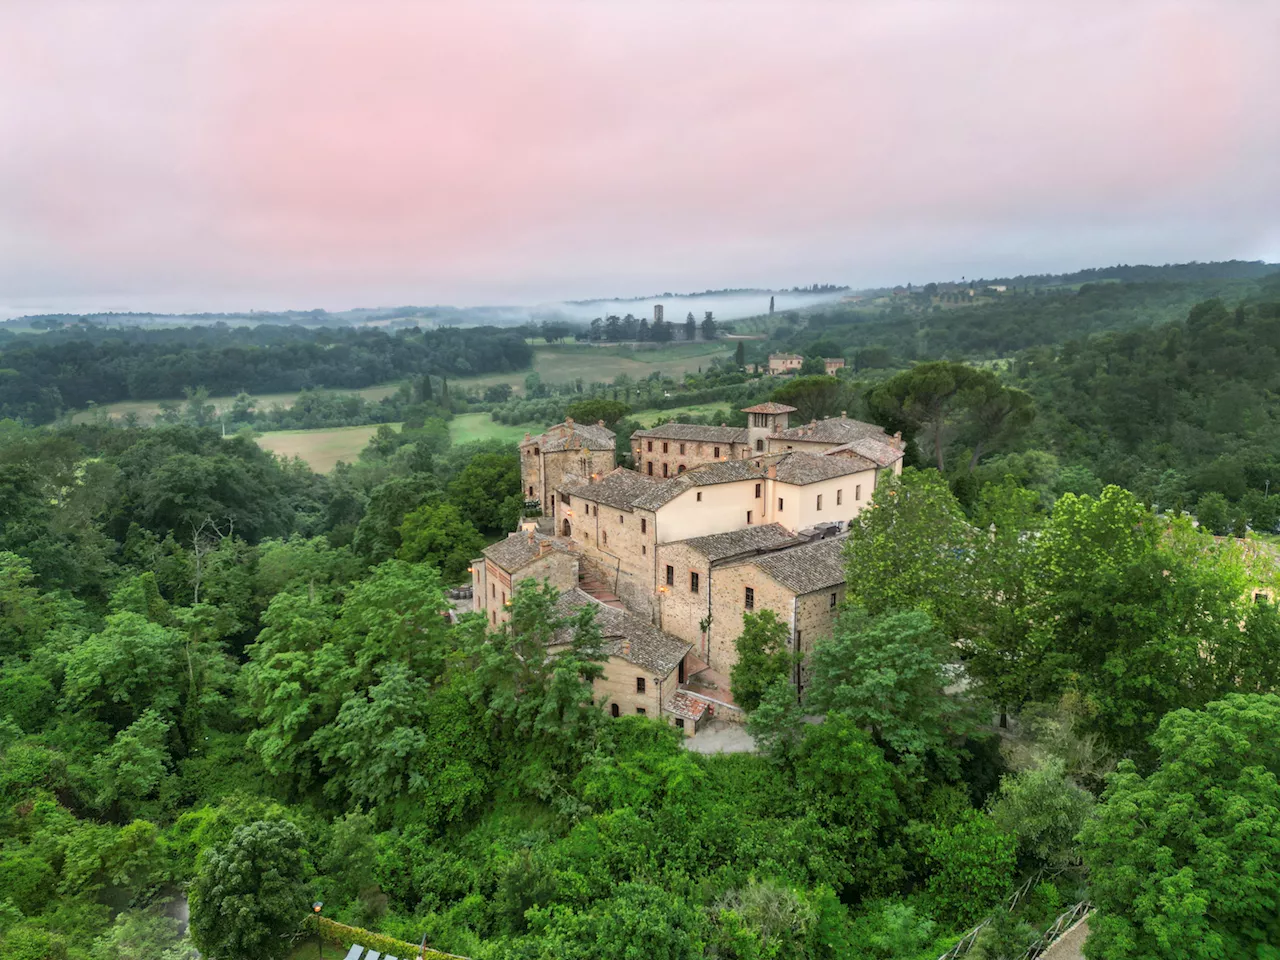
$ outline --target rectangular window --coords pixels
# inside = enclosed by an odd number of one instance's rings
[[[696,501],[701,503],[702,499],[702,493],[703,492],[700,491],[696,492]]]
[[[752,515],[753,517],[752,511],[747,511],[746,516],[746,521],[747,525],[751,525],[753,522]]]
[[[680,718],[675,718],[675,724],[676,728],[682,730],[684,729],[685,723],[684,719]]]
[[[636,715],[646,715],[647,713],[646,709],[642,707],[636,707]]]
[[[838,489],[836,492],[836,502],[837,506],[842,505],[842,489]]]
[[[664,478],[669,477],[669,468],[667,462],[663,462],[662,467],[662,474]]]
[[[762,483],[755,483],[754,494],[755,498],[761,498],[762,494]]]
[[[713,449],[713,455],[716,459],[720,459],[720,447],[716,446]]]
[[[778,511],[781,512],[784,510],[784,499],[780,497],[778,500]]]
[[[534,487],[529,485],[528,490],[528,494],[529,498],[532,498],[534,494]]]
[[[642,694],[646,692],[646,680],[642,677],[636,677],[636,693]]]
[[[682,442],[679,446],[679,453],[683,456],[686,452],[686,445]]]
[[[620,525],[624,523],[624,517],[623,515],[619,515],[618,519]]]
[[[565,505],[570,505],[571,501],[569,495],[561,492],[560,497],[561,503]]]
[[[699,573],[690,571],[690,592],[697,594],[699,591]]]
[[[647,547],[646,545],[642,545],[642,555],[647,555]]]
[[[491,596],[496,599],[496,584],[491,584]]]
[[[669,452],[669,442],[662,442],[662,452],[665,454]]]
[[[672,565],[667,565],[665,571],[665,581],[668,586],[673,586],[674,582],[674,569]]]
[[[744,604],[745,608],[749,610],[754,609],[754,589],[750,587],[745,588]]]
[[[837,593],[834,592],[830,594],[829,603],[830,608],[835,608],[837,605]]]
[[[855,501],[859,501],[860,499],[861,486],[859,483],[855,488]]]
[[[648,461],[647,468],[648,475],[652,476],[654,472],[653,467],[654,466],[652,461]]]
[[[647,452],[653,452],[653,440],[648,440],[647,443]]]
[[[823,495],[819,494],[816,497],[816,509],[821,512],[822,509]]]
[[[640,521],[640,528],[642,534],[647,532],[647,519],[643,518]]]

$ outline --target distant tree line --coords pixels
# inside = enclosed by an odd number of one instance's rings
[[[260,327],[249,330],[220,326],[209,328],[53,333],[0,339],[0,416],[37,424],[50,422],[64,412],[95,403],[180,397],[188,386],[204,387],[213,395],[283,392],[325,387],[352,389],[423,374],[458,376],[519,370],[531,366],[532,349],[518,333],[493,327],[407,331],[392,335],[376,330],[310,330],[297,327]]]

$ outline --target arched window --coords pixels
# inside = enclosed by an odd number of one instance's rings
[[[682,464],[678,466],[677,474],[681,474],[685,472],[686,468],[685,465]]]
[[[569,520],[565,519],[562,524],[562,532],[563,536],[567,537],[571,536],[571,528]]]

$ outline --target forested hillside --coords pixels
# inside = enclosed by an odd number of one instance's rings
[[[212,395],[297,391],[310,388],[357,388],[425,374],[460,376],[525,369],[531,364],[532,350],[518,333],[488,327],[403,332],[391,335],[375,330],[310,330],[298,327],[261,326],[253,329],[216,327],[152,330],[76,330],[0,338],[0,417],[19,418],[34,424],[50,422],[64,411],[126,399],[177,399],[188,389],[203,387]]]

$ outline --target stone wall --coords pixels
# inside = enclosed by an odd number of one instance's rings
[[[656,438],[644,438],[632,441],[632,449],[637,472],[659,477],[673,477],[679,475],[682,467],[687,470],[699,465],[726,460],[744,459],[751,456],[749,443],[721,443],[667,440]]]
[[[683,542],[661,544],[658,548],[658,588],[666,585],[665,569],[669,564],[672,568],[672,585],[664,592],[659,594],[660,628],[694,645],[695,652],[702,659],[706,660],[706,642],[699,625],[709,612],[710,565],[706,556],[688,546]],[[699,587],[697,594],[692,591],[690,573],[698,573]]]
[[[574,494],[565,517],[570,521],[571,535],[583,560],[583,573],[593,577],[614,592],[633,613],[651,620],[655,618],[656,518],[653,512],[641,510],[627,511],[590,500],[586,494]]]
[[[605,664],[604,675],[593,682],[593,699],[606,712],[611,713],[613,704],[618,704],[620,716],[635,714],[642,708],[647,716],[657,719],[660,715],[660,697],[669,696],[678,686],[677,670],[673,670],[667,676],[659,678],[653,673],[621,657],[613,656]],[[637,693],[637,679],[644,679],[645,693]]]

